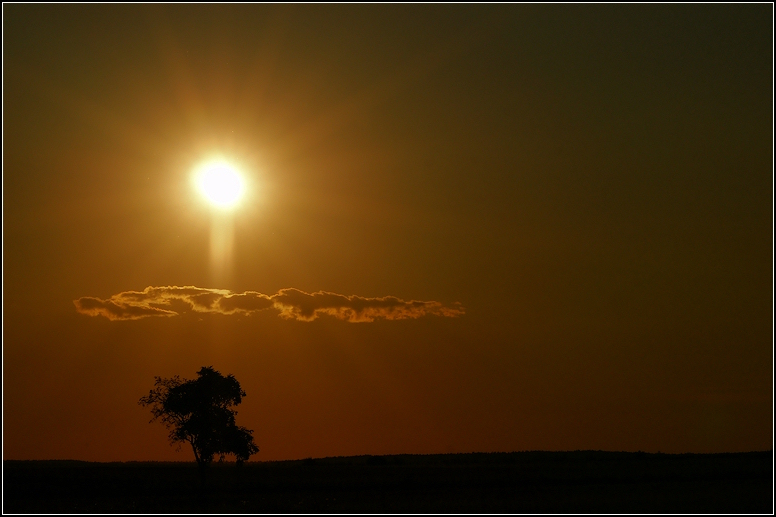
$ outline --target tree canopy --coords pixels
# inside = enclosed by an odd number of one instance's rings
[[[191,380],[181,379],[178,375],[171,378],[155,377],[155,387],[145,396],[140,399],[139,404],[145,406],[151,406],[152,422],[158,419],[170,430],[169,437],[171,444],[187,442],[191,444],[197,464],[205,466],[212,462],[215,455],[220,455],[221,459],[227,454],[233,454],[239,464],[260,450],[253,441],[252,430],[236,425],[235,418],[237,412],[232,408],[240,403],[246,395],[233,375],[224,376],[212,367],[201,367],[197,374],[198,378]]]

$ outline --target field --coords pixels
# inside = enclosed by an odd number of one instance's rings
[[[250,462],[238,467],[232,463],[216,464],[202,473],[193,463],[158,463],[154,462],[98,463],[74,461],[3,461],[3,513],[410,513],[773,513],[773,452],[717,454],[661,454],[583,451],[339,457],[275,462]]]

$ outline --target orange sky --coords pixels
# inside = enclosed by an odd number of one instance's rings
[[[705,452],[767,450],[773,442],[772,249],[772,5],[183,5],[3,5],[3,459],[193,460],[192,451],[168,446],[166,432],[137,401],[152,387],[154,376],[193,378],[202,365],[236,376],[247,393],[236,422],[254,430],[260,460],[366,454],[582,449]],[[242,169],[250,188],[243,204],[221,222],[191,187],[191,172],[214,155],[224,157]],[[213,238],[228,232],[231,253],[213,254]]]

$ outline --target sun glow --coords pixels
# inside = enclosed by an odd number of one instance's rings
[[[229,210],[235,208],[239,203],[245,191],[245,183],[240,173],[229,163],[222,161],[212,161],[201,166],[195,171],[194,180],[196,188],[203,197],[213,206],[220,209]]]

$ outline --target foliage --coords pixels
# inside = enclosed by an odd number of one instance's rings
[[[236,425],[235,420],[236,411],[232,408],[240,403],[246,394],[241,388],[239,383],[231,374],[225,377],[212,367],[203,367],[197,372],[198,378],[193,380],[182,379],[178,376],[167,378],[155,377],[155,386],[148,395],[140,399],[139,404],[143,406],[150,406],[153,415],[152,422],[158,419],[170,430],[169,437],[171,444],[187,442],[191,444],[197,463],[201,466],[207,466],[218,453],[223,461],[225,454],[234,454],[239,464],[260,450],[253,441],[252,430]]]

